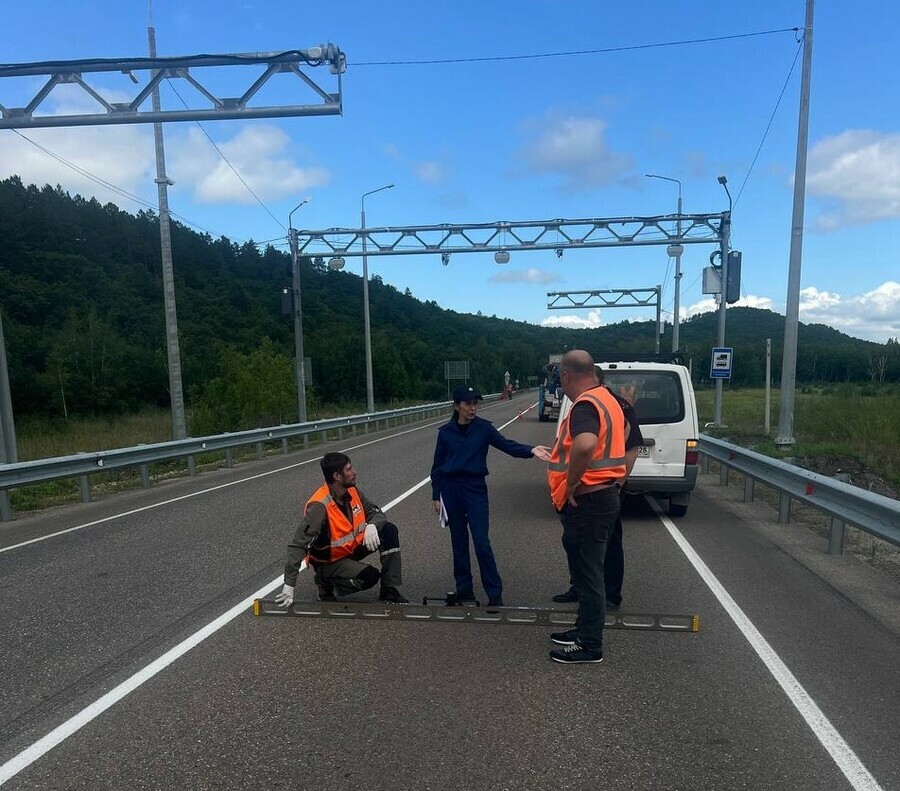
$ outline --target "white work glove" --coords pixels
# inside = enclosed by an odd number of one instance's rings
[[[275,600],[278,605],[285,608],[290,607],[293,602],[294,596],[294,588],[284,584],[280,593],[276,594]]]
[[[370,551],[376,550],[380,545],[380,539],[376,527],[372,522],[366,525],[364,536],[364,546]]]

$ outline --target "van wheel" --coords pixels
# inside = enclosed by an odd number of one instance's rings
[[[678,504],[670,502],[668,510],[668,516],[675,518],[679,518],[685,516],[688,507],[687,504]]]

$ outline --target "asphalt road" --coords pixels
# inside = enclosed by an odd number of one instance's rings
[[[562,666],[549,660],[549,628],[528,626],[255,618],[245,606],[229,621],[221,617],[262,589],[274,590],[301,505],[321,480],[317,451],[272,458],[26,518],[0,530],[0,784],[9,789],[492,789],[863,789],[900,791],[900,664],[900,586],[852,558],[828,558],[823,542],[800,526],[773,526],[775,514],[736,503],[711,475],[703,478],[686,517],[673,523],[642,503],[625,517],[627,567],[624,612],[701,614],[698,634],[608,630],[603,665]],[[330,445],[351,455],[361,488],[401,527],[406,595],[412,600],[453,589],[449,536],[436,525],[427,484],[437,423],[414,425]],[[508,605],[543,606],[568,583],[558,521],[548,503],[543,464],[490,451],[491,535]],[[529,403],[515,400],[481,409],[509,438],[551,445],[554,426],[515,414]],[[307,574],[299,586],[312,599],[315,587]],[[80,525],[88,526],[32,543],[21,543]]]

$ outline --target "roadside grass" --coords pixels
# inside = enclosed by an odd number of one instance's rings
[[[889,385],[877,387],[872,385],[842,384],[830,387],[803,387],[796,390],[794,409],[794,444],[788,453],[794,457],[832,457],[853,459],[896,486],[900,486],[900,387]],[[770,431],[765,433],[765,389],[728,389],[723,392],[722,418],[725,428],[703,428],[704,423],[713,421],[714,412],[714,391],[710,389],[697,389],[697,397],[701,431],[726,439],[774,458],[784,457],[786,453],[775,446],[778,423],[780,391],[772,389]]]

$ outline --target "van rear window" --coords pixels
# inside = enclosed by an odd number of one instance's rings
[[[662,371],[604,370],[604,382],[613,392],[629,401],[634,408],[640,424],[669,423],[679,423],[685,418],[685,408],[679,379],[676,373]]]

